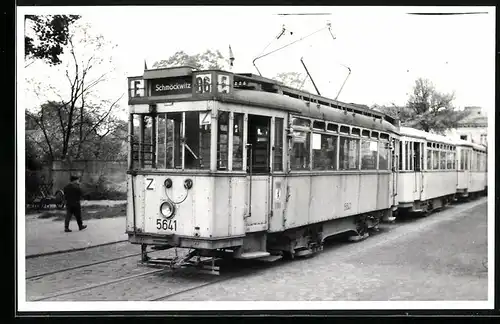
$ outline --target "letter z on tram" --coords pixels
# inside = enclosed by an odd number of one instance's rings
[[[184,66],[174,68],[145,70],[143,76],[129,78],[129,153],[127,231],[130,243],[142,245],[142,262],[148,265],[173,266],[200,265],[200,261],[213,272],[219,272],[213,261],[217,258],[252,259],[271,261],[284,257],[302,256],[322,250],[323,239],[333,235],[347,233],[353,239],[361,239],[384,218],[390,219],[397,205],[397,172],[392,172],[398,158],[393,148],[399,146],[397,121],[378,112],[287,87],[273,80],[250,74],[236,74],[219,70],[201,71]],[[183,258],[176,261],[150,257],[147,246],[158,249],[187,248],[190,252]]]

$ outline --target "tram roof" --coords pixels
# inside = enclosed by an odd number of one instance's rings
[[[400,135],[405,136],[419,138],[427,140],[427,141],[438,142],[451,145],[456,145],[456,142],[454,141],[450,138],[442,135],[426,132],[422,130],[402,126],[399,130],[400,130]]]
[[[222,70],[198,70],[191,66],[180,66],[174,67],[149,70],[145,70],[142,79],[150,81],[150,80],[188,76],[213,72],[232,76],[233,82],[242,81],[246,81],[246,86],[243,87],[233,86],[231,93],[235,98],[240,98],[247,101],[250,104],[256,101],[260,103],[260,98],[265,98],[267,104],[274,101],[276,109],[290,110],[294,110],[298,113],[302,111],[308,113],[315,114],[311,109],[304,108],[304,104],[298,107],[295,100],[304,102],[308,102],[312,105],[319,105],[332,111],[346,111],[347,113],[385,120],[395,126],[399,123],[395,119],[381,112],[376,111],[356,105],[339,101],[287,86],[275,80],[250,73],[234,73]],[[156,102],[155,98],[149,97],[150,98],[134,99],[134,101],[143,101]],[[297,108],[287,108],[286,102],[291,103]],[[214,99],[220,98],[220,94],[216,92]],[[280,96],[288,99],[275,99]],[[142,77],[132,77],[128,79],[137,79]],[[179,98],[173,101],[189,99]],[[250,95],[248,91],[255,93]],[[190,100],[195,100],[193,96]]]
[[[377,130],[395,133],[399,133],[398,128],[379,116],[369,116],[350,111],[338,109],[312,102],[305,101],[300,99],[274,93],[263,92],[250,90],[237,90],[230,94],[219,94],[216,98],[222,102],[230,102],[240,104],[245,104],[270,108],[288,111],[292,113],[306,117],[329,121],[333,123],[345,124]]]

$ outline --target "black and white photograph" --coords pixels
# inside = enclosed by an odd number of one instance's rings
[[[349,6],[89,6],[83,7],[17,6],[16,13],[17,227],[17,308],[21,312],[279,310],[360,310],[463,309],[486,310],[494,308],[494,270],[495,43],[496,15],[494,6],[379,7]]]

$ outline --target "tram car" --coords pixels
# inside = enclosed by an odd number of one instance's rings
[[[477,146],[453,141],[445,137],[399,126],[399,121],[382,113],[288,87],[274,80],[251,74],[240,74],[217,70],[201,71],[188,66],[145,71],[142,76],[129,77],[129,149],[127,178],[128,194],[126,230],[130,243],[141,245],[143,265],[172,267],[197,266],[218,274],[214,260],[221,258],[269,261],[312,254],[321,251],[325,238],[344,233],[353,241],[364,239],[382,221],[392,221],[398,209],[426,212],[447,203],[459,192],[478,192],[485,183],[485,172],[470,170],[459,165],[469,157],[459,160],[461,152],[476,150],[486,164],[485,150]],[[191,251],[183,258],[152,258],[148,253],[148,247],[155,249],[185,248]]]
[[[147,255],[146,246],[161,248],[177,247],[188,248],[192,251],[182,262],[207,257],[225,257],[273,261],[284,256],[291,258],[320,251],[324,238],[341,233],[351,233],[354,240],[366,238],[369,229],[377,226],[381,219],[390,219],[397,205],[395,188],[397,179],[392,171],[393,160],[392,149],[399,137],[397,121],[381,113],[287,87],[273,80],[250,74],[235,74],[219,70],[199,71],[189,66],[145,71],[143,76],[129,78],[129,150],[127,228],[130,243],[142,245],[143,262],[161,264],[162,260],[154,260]]]
[[[456,161],[457,147],[451,138],[407,127],[400,127],[400,135],[399,158],[400,156],[398,183],[398,214],[413,212],[427,214],[448,204],[454,200],[457,189],[457,165]]]
[[[457,154],[457,190],[456,194],[458,199],[465,199],[486,193],[487,189],[487,174],[486,170],[487,162],[487,150],[484,145],[468,142],[464,140],[456,140]]]

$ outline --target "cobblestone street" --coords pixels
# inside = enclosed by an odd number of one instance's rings
[[[280,300],[295,301],[300,300],[373,301],[396,300],[421,301],[432,300],[486,300],[488,282],[485,264],[487,259],[487,205],[485,197],[470,203],[452,207],[424,218],[410,220],[401,224],[385,225],[380,232],[364,241],[356,244],[347,244],[327,246],[323,252],[315,257],[277,265],[243,278],[233,279],[188,293],[175,296],[170,300],[217,300],[221,301],[246,300]]]
[[[50,296],[66,290],[80,289],[80,292],[55,296],[49,299],[71,301],[128,300],[143,301],[150,300],[167,293],[176,293],[166,300],[271,301],[295,301],[299,300],[318,301],[376,301],[399,300],[417,301],[436,300],[487,300],[487,210],[486,197],[474,201],[453,206],[424,218],[414,218],[392,224],[384,224],[379,231],[367,239],[358,243],[328,242],[323,252],[313,257],[291,261],[280,261],[248,271],[241,275],[237,271],[230,274],[227,280],[216,282],[217,277],[206,275],[177,275],[170,272],[139,276],[150,271],[137,265],[140,256],[135,255],[114,261],[27,280],[27,299],[32,300],[42,296]],[[101,247],[93,250],[29,259],[27,275],[31,276],[79,265],[89,262],[125,256],[140,252],[139,246],[120,242],[117,246]],[[88,290],[82,288],[136,274],[140,277]],[[191,288],[196,288],[187,292],[182,292]]]

